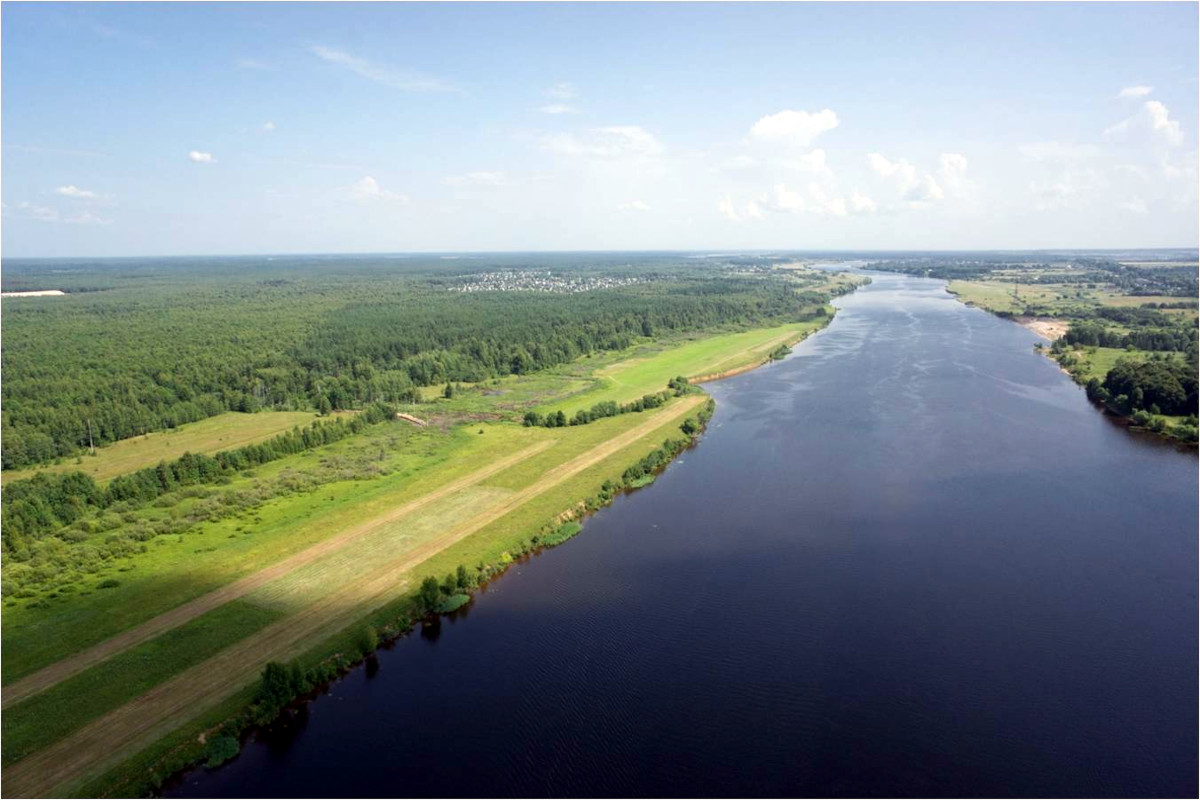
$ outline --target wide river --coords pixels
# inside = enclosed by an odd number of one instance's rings
[[[190,773],[173,796],[1195,796],[1197,788],[1197,458],[1121,429],[1088,404],[1081,389],[1035,350],[1032,332],[954,301],[937,281],[876,273],[873,285],[843,299],[834,322],[782,362],[709,386],[719,408],[702,440],[648,488],[625,497],[587,521],[583,534],[512,569],[456,617],[401,640],[333,686],[285,729],[255,739],[225,768]]]

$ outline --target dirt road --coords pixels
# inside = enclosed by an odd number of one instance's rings
[[[266,662],[288,660],[394,598],[405,588],[411,570],[425,560],[630,445],[647,434],[681,417],[708,399],[704,396],[688,396],[632,429],[546,472],[537,480],[498,505],[378,568],[365,570],[361,580],[342,587],[299,612],[261,630],[48,747],[4,769],[2,773],[5,797],[61,796],[80,782],[98,775],[255,681]]]
[[[474,485],[544,450],[554,443],[547,441],[528,447],[375,518],[348,529],[272,565],[168,611],[81,652],[61,660],[23,678],[0,690],[0,709],[6,709],[104,660],[194,619],[228,602],[240,598],[259,587],[349,545],[382,525],[397,521],[449,495]]]

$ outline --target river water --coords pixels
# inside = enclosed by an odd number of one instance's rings
[[[873,285],[840,300],[836,320],[782,362],[709,386],[719,406],[706,434],[653,484],[594,516],[576,539],[514,567],[454,619],[403,639],[314,701],[293,725],[249,742],[234,763],[191,773],[169,794],[188,796],[1195,796],[1197,785],[1197,464],[1196,456],[1122,430],[1101,415],[1055,364],[1033,352],[1034,334],[953,300],[936,281],[876,273]]]

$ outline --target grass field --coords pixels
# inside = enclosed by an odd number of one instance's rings
[[[5,471],[2,476],[5,481],[27,478],[38,472],[81,471],[100,481],[156,464],[163,460],[173,460],[186,452],[209,453],[232,449],[268,439],[299,425],[307,425],[319,417],[316,413],[276,411],[250,414],[229,412],[167,431],[156,432],[117,442],[97,450],[95,456],[85,455],[78,460],[66,459],[58,464],[18,471]]]
[[[780,344],[793,342],[826,325],[830,317],[822,317],[816,320],[701,338],[667,348],[647,348],[643,353],[600,369],[594,373],[599,380],[592,388],[573,396],[567,401],[546,403],[539,410],[543,412],[563,409],[569,418],[577,410],[605,401],[627,402],[664,389],[671,378],[682,375],[689,378],[716,374],[758,364],[764,361],[769,353]]]
[[[134,702],[126,702],[88,724],[87,717],[99,711],[98,702],[71,704],[69,686],[96,686],[99,673],[116,669],[107,661],[5,711],[5,726],[13,731],[14,746],[5,743],[6,783],[16,794],[50,792],[62,782],[89,776],[181,724],[254,680],[266,659],[293,657],[322,636],[329,636],[415,584],[414,568],[437,574],[445,561],[446,570],[512,544],[516,537],[543,523],[575,499],[624,467],[640,453],[653,446],[704,398],[697,396],[677,400],[654,414],[631,414],[572,429],[523,429],[511,425],[489,426],[483,440],[502,427],[530,440],[552,440],[557,443],[442,504],[428,509],[422,523],[399,528],[384,526],[335,557],[280,577],[269,591],[245,598],[253,606],[286,616],[176,674],[166,679]],[[28,747],[45,744],[46,733],[33,734],[38,706],[53,703],[76,723],[71,733],[14,764],[10,760]],[[113,702],[134,700],[119,689],[110,692]],[[114,661],[129,657],[148,645],[142,645]],[[57,724],[58,733],[71,725]]]

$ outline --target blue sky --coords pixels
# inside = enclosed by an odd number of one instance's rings
[[[934,249],[1197,246],[1197,5],[1193,3],[846,4],[3,4],[2,15],[3,255],[12,256],[412,251],[767,248]]]

